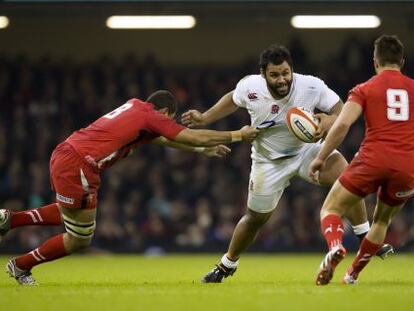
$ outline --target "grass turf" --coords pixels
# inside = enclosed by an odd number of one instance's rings
[[[55,310],[116,310],[249,310],[376,310],[414,310],[414,256],[398,254],[384,261],[375,258],[360,277],[360,284],[353,286],[340,285],[339,281],[353,256],[349,256],[338,268],[331,285],[323,287],[314,286],[315,273],[323,255],[293,255],[247,255],[242,258],[239,270],[232,278],[227,278],[223,284],[200,284],[200,278],[218,260],[219,256],[187,255],[157,257],[151,258],[140,256],[75,256],[42,265],[32,270],[40,286],[34,287],[21,287],[4,273],[0,274],[0,310]],[[7,258],[3,256],[0,260],[1,268],[6,264]]]

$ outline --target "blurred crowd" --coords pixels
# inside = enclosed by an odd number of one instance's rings
[[[238,80],[246,75],[258,72],[257,59],[251,59],[242,64],[226,67],[209,64],[202,66],[171,66],[160,64],[152,54],[140,59],[131,54],[119,60],[106,56],[93,62],[83,63],[65,59],[45,58],[31,62],[23,56],[13,57],[0,57],[0,207],[16,211],[39,207],[54,201],[54,195],[50,189],[48,163],[53,148],[73,131],[83,127],[133,97],[144,99],[153,91],[161,88],[171,90],[179,99],[179,115],[190,108],[205,111],[223,95],[234,88]],[[232,154],[223,159],[206,158],[202,155],[149,145],[137,150],[134,155],[118,163],[103,174],[99,198],[97,227],[92,252],[141,252],[156,254],[167,252],[198,252],[225,251],[236,223],[245,212],[250,163],[250,146],[246,144],[232,145]],[[279,251],[318,251],[325,248],[319,229],[319,211],[328,190],[295,179],[286,191],[276,211],[261,232],[251,250],[268,252]],[[345,100],[349,89],[354,85],[367,79],[373,74],[371,42],[365,44],[351,37],[340,53],[320,64],[312,62],[299,40],[293,39],[289,44],[294,60],[295,71],[320,77]],[[0,247],[1,252],[20,252],[32,249],[53,234],[63,231],[63,227],[39,227],[33,226],[13,230]],[[394,220],[386,239],[400,250],[414,249],[414,205],[411,201]],[[359,121],[341,148],[347,159],[351,160],[363,136],[363,120]],[[236,129],[250,122],[246,111],[239,111],[232,116],[211,125],[216,129]],[[357,241],[348,227],[345,239],[347,246],[355,249]],[[369,217],[372,218],[374,198],[367,198]],[[408,61],[404,72],[410,75],[414,72]]]

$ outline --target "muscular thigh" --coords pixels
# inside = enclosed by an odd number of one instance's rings
[[[295,158],[289,158],[289,159],[269,161],[267,162],[259,162],[253,161],[249,184],[248,200],[247,205],[250,210],[260,213],[268,213],[275,209],[285,189],[289,184],[290,179],[295,173]]]
[[[56,199],[59,204],[66,208],[83,208],[92,209],[96,207],[97,193],[97,189],[99,188],[100,178],[98,173],[93,171],[71,148],[68,144],[59,145],[53,153],[50,163],[50,176],[52,188],[56,193]]]

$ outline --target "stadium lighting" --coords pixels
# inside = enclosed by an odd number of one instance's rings
[[[298,15],[291,18],[291,23],[294,28],[317,29],[342,28],[376,28],[380,26],[381,22],[378,16],[372,15]]]
[[[196,25],[196,20],[193,16],[183,15],[167,15],[163,16],[159,15],[155,16],[146,16],[112,16],[107,19],[106,24],[108,28],[115,29],[187,29],[192,28]]]
[[[8,27],[9,23],[9,18],[5,16],[0,16],[0,29],[3,29]]]

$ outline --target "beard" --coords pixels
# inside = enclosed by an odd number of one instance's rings
[[[285,82],[287,83],[277,84],[271,84],[267,82],[267,85],[270,90],[276,95],[279,97],[283,97],[289,94],[291,88],[292,80],[288,81]]]

